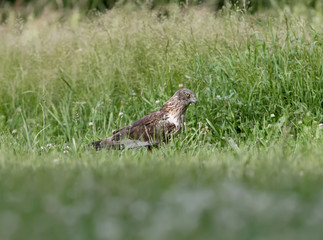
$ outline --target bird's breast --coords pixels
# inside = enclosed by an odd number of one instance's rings
[[[181,127],[181,123],[182,117],[178,115],[176,115],[168,114],[166,118],[166,121],[171,124],[173,124],[176,126],[176,130],[177,129]]]

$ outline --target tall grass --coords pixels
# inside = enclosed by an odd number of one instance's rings
[[[143,10],[139,13],[116,10],[94,19],[80,21],[77,13],[61,24],[46,22],[40,19],[27,22],[12,22],[1,26],[0,63],[1,68],[0,83],[1,102],[0,106],[1,134],[18,143],[16,147],[28,146],[29,150],[36,150],[47,144],[64,145],[77,141],[79,145],[109,135],[112,131],[158,109],[182,84],[196,93],[199,100],[199,106],[189,108],[187,130],[195,132],[200,128],[206,135],[203,141],[211,144],[220,142],[225,138],[232,138],[236,143],[250,141],[260,146],[284,137],[293,139],[304,138],[311,136],[320,137],[319,124],[322,120],[323,89],[322,72],[322,39],[318,18],[307,16],[297,16],[286,13],[277,14],[274,18],[266,15],[252,16],[229,12],[224,12],[216,17],[205,9],[182,11],[175,7],[168,19],[160,19],[152,12]],[[54,14],[48,18],[56,19]],[[316,17],[321,18],[318,12]]]

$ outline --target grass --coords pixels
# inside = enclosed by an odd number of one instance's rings
[[[300,6],[276,12],[268,11],[252,15],[224,10],[216,15],[203,8],[180,9],[174,6],[169,8],[169,17],[160,16],[157,12],[144,10],[114,9],[105,14],[84,18],[77,12],[63,18],[57,13],[50,12],[45,18],[30,18],[26,21],[13,17],[0,26],[0,174],[0,239],[211,239],[319,239],[322,234],[322,160],[323,131],[319,124],[323,122],[322,14],[314,9],[307,9]],[[196,93],[199,104],[188,109],[186,130],[178,138],[150,154],[145,150],[88,152],[83,148],[89,142],[109,136],[112,131],[158,109],[178,89],[179,83]]]

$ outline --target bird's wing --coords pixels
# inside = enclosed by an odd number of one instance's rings
[[[123,128],[113,132],[113,136],[107,139],[93,143],[91,144],[97,149],[102,148],[102,147],[118,149],[126,147],[127,148],[139,148],[145,146],[149,146],[157,144],[160,142],[167,141],[170,135],[176,128],[175,124],[171,123],[166,120],[166,114],[160,111],[156,111],[142,118]]]
[[[166,117],[165,113],[158,111],[156,111],[142,118],[123,128],[114,132],[112,138],[112,140],[118,141],[125,138],[135,140],[139,140],[144,142],[148,142],[151,144],[157,143],[160,141],[166,140],[168,133],[172,132],[175,127],[175,125],[165,121]]]

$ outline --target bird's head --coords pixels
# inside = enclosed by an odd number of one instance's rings
[[[184,88],[184,89],[179,90],[175,93],[173,97],[176,97],[177,99],[182,105],[187,106],[191,103],[197,104],[197,100],[195,95],[191,90],[187,89]]]
[[[191,90],[187,89],[183,89],[179,90],[167,101],[161,109],[161,111],[167,112],[169,113],[170,112],[183,114],[184,113],[185,115],[186,110],[190,103],[192,103],[196,104],[197,102],[196,96],[195,95]]]

